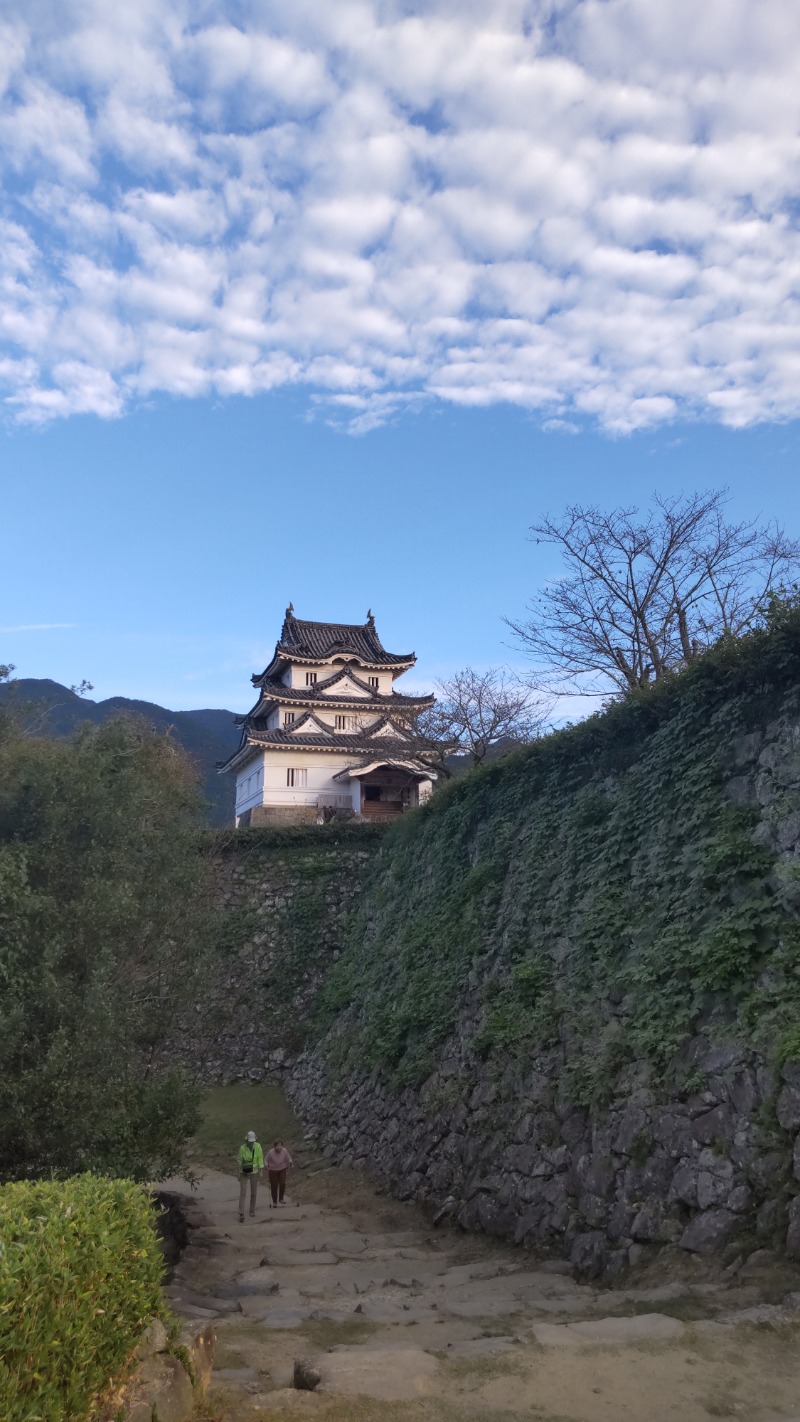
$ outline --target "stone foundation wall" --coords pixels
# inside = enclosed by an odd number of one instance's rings
[[[708,1077],[707,1088],[685,1100],[668,1100],[632,1072],[609,1107],[595,1119],[562,1100],[558,1085],[565,1066],[563,1053],[555,1052],[533,1072],[496,1078],[457,1042],[423,1092],[408,1090],[398,1096],[372,1080],[349,1081],[344,1091],[328,1077],[319,1057],[304,1054],[290,1066],[285,1083],[294,1107],[338,1163],[367,1170],[384,1181],[399,1199],[414,1199],[465,1227],[566,1256],[582,1276],[615,1278],[653,1246],[671,1246],[703,1255],[727,1248],[731,1264],[760,1245],[800,1260],[800,1197],[794,1193],[800,1173],[800,1065],[785,1066],[778,1080],[757,1054],[697,1037],[688,1046],[693,1060]],[[760,1112],[775,1113],[775,1124],[765,1130],[760,1123]]]
[[[389,1184],[399,1198],[412,1198],[464,1226],[565,1255],[582,1275],[613,1278],[654,1246],[706,1255],[719,1250],[734,1271],[749,1250],[763,1246],[800,1261],[800,1060],[775,1057],[773,1042],[726,1029],[725,1006],[709,995],[707,1013],[684,1043],[677,1086],[667,1088],[652,1067],[640,1060],[613,1075],[605,1105],[589,1110],[570,1103],[571,1043],[565,1028],[558,1044],[523,1061],[481,1050],[482,1000],[480,973],[474,969],[456,1024],[425,1083],[400,1090],[378,1070],[363,1074],[347,1041],[358,1028],[358,1003],[352,1015],[346,1009],[316,1049],[299,1053],[284,1077],[297,1113],[314,1129],[334,1161],[365,1168]],[[737,738],[731,749],[727,796],[754,811],[753,841],[771,855],[771,891],[785,899],[789,927],[800,918],[800,716],[796,694],[780,717]],[[779,942],[757,982],[780,999],[782,974],[796,972],[789,941]],[[598,1000],[598,1015],[610,1009]]]
[[[341,951],[345,926],[352,905],[360,894],[364,873],[381,846],[382,829],[370,826],[297,826],[285,829],[252,829],[230,832],[224,837],[218,858],[219,898],[224,911],[214,980],[204,1002],[198,1004],[193,1020],[182,1023],[174,1054],[197,1071],[207,1083],[226,1083],[242,1079],[259,1080],[303,1046],[318,990]]]

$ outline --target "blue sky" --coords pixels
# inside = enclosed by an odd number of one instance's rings
[[[352,620],[373,607],[388,646],[417,649],[421,684],[461,665],[512,659],[502,624],[558,566],[524,540],[530,520],[571,500],[640,504],[652,493],[731,485],[734,514],[778,516],[796,533],[800,403],[800,8],[783,0],[521,0],[195,0],[133,0],[7,0],[0,23],[0,421],[3,503],[0,628],[0,649],[25,674],[95,682],[97,693],[142,696],[174,706],[247,704],[248,673],[267,659],[289,596],[300,614]]]
[[[554,554],[525,540],[530,520],[571,500],[615,504],[645,500],[653,489],[676,492],[729,483],[738,516],[777,515],[800,531],[800,423],[734,432],[707,424],[613,438],[594,432],[568,434],[541,431],[532,417],[513,409],[463,410],[443,405],[356,438],[306,418],[303,398],[274,395],[251,400],[170,402],[108,422],[85,416],[39,430],[6,432],[2,445],[7,541],[2,558],[2,627],[71,623],[51,631],[0,632],[0,660],[14,660],[20,674],[94,683],[97,697],[123,693],[172,706],[247,706],[250,673],[264,667],[290,597],[299,616],[360,620],[371,605],[388,648],[417,651],[419,685],[469,662],[480,665],[517,660],[501,617],[520,613],[532,592],[559,568]]]

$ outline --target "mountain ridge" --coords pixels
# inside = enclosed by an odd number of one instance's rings
[[[49,678],[20,678],[0,685],[0,707],[14,702],[42,708],[41,730],[58,737],[69,736],[83,722],[101,724],[115,715],[128,713],[142,716],[161,733],[170,730],[196,766],[209,808],[209,822],[215,826],[233,824],[235,791],[232,777],[218,777],[216,770],[217,762],[227,759],[239,744],[240,730],[234,723],[235,712],[220,708],[199,708],[195,710],[174,711],[151,702],[118,695],[96,702]]]

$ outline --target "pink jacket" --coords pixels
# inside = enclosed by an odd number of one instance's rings
[[[267,1169],[273,1171],[281,1171],[294,1164],[291,1156],[287,1149],[284,1147],[279,1150],[273,1148],[268,1151],[266,1159]]]

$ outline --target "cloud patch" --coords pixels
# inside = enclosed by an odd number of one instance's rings
[[[737,426],[800,416],[800,8],[776,0],[611,0],[430,0],[421,7],[394,0],[299,0],[291,8],[274,0],[138,0],[135,6],[108,6],[104,0],[64,0],[58,7],[9,1],[0,33],[0,151],[4,194],[0,211],[0,397],[11,418],[34,424],[80,412],[112,417],[157,392],[194,397],[304,386],[312,407],[360,432],[434,399],[475,406],[507,401],[535,412],[548,428],[568,428],[583,419],[620,434],[689,415]]]

